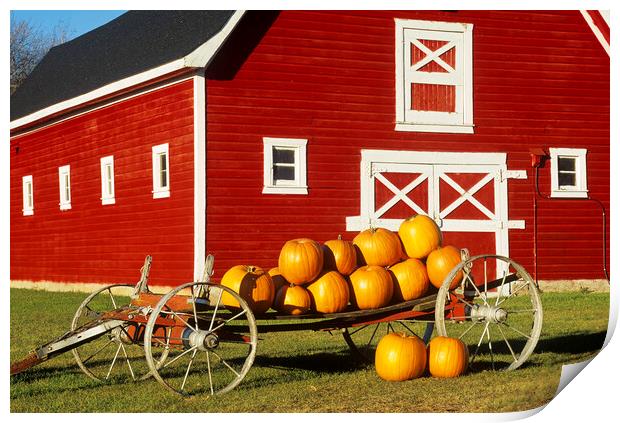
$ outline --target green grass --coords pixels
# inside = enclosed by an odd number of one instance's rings
[[[203,395],[187,398],[181,398],[167,391],[154,380],[101,385],[89,379],[80,370],[69,352],[11,378],[11,412],[496,412],[526,410],[543,405],[552,399],[557,388],[562,364],[586,360],[600,349],[606,333],[610,295],[594,293],[544,293],[542,297],[544,313],[543,333],[534,353],[521,368],[510,372],[495,372],[486,370],[447,380],[434,379],[428,376],[401,383],[384,382],[376,374],[372,366],[365,367],[352,358],[340,334],[310,331],[261,334],[255,363],[239,386],[227,394],[213,398]],[[35,347],[69,330],[72,315],[86,295],[73,293],[52,293],[11,289],[11,360],[19,359]]]

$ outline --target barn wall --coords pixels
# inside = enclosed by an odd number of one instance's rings
[[[11,140],[11,172],[10,179],[11,239],[10,276],[12,280],[20,280],[105,283],[134,282],[139,279],[140,269],[147,254],[153,255],[150,283],[171,285],[193,279],[193,83],[190,79],[80,115]],[[152,199],[152,169],[151,146],[169,142],[171,197],[159,199]],[[101,206],[100,157],[114,154],[116,204]],[[58,166],[71,165],[71,183],[72,209],[59,211]],[[22,175],[34,175],[34,216],[22,216]]]
[[[609,206],[609,59],[578,11],[509,11],[407,12],[355,11],[282,11],[243,62],[227,51],[231,63],[242,63],[235,75],[213,76],[207,83],[207,199],[207,250],[216,254],[216,273],[220,275],[234,264],[251,263],[265,267],[276,266],[279,249],[287,239],[305,236],[321,241],[334,238],[340,233],[349,240],[356,234],[346,232],[345,217],[360,214],[360,149],[390,149],[448,151],[507,152],[508,169],[527,170],[528,180],[509,180],[509,219],[525,219],[526,229],[510,231],[510,255],[533,272],[534,194],[529,147],[579,147],[588,149],[588,184],[591,196]],[[476,126],[474,135],[395,132],[394,17],[403,18],[473,23],[474,85],[474,122]],[[539,207],[538,277],[542,279],[602,278],[601,213],[594,202],[575,200],[540,200]],[[308,138],[308,195],[263,195],[262,191],[262,137]],[[541,172],[540,186],[543,193],[549,192],[549,163]],[[256,38],[254,34],[246,33],[248,39]]]

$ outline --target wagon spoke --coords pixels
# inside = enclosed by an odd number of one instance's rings
[[[511,310],[510,308],[509,312],[512,314],[513,313],[534,313],[538,311],[537,309],[529,309]]]
[[[219,291],[220,293],[214,309],[213,315],[211,320],[210,325],[208,330],[211,332],[215,321],[215,317],[217,313],[220,302],[224,291],[221,288]]]
[[[371,326],[372,325],[365,325],[363,326],[362,326],[351,332],[350,331],[350,335],[352,335],[367,328]]]
[[[466,272],[465,277],[465,278],[469,280],[470,283],[473,287],[482,300],[483,300],[485,305],[487,304],[486,298],[482,296],[482,295],[478,288],[470,277]]]
[[[243,310],[234,316],[217,326],[208,332],[211,333],[216,331],[219,329],[224,326],[228,323],[234,320],[242,315],[246,314],[247,310],[243,309],[245,310]]]
[[[192,327],[189,323],[178,315],[178,314],[171,310],[171,314],[173,315],[180,320],[189,328],[193,331],[197,330],[196,329]]]
[[[489,323],[488,321],[485,325],[485,326],[479,341],[478,342],[475,352],[470,361],[470,365],[472,364],[475,359],[477,355],[483,339],[486,332],[488,329]]]
[[[179,359],[183,356],[197,349],[198,347],[199,346],[194,346],[175,357],[163,365],[162,368],[166,368],[167,367]]]
[[[223,364],[234,373],[238,377],[241,375],[232,367],[219,355],[214,351],[211,351],[221,362]]]
[[[190,370],[193,362],[198,350],[196,348],[193,353],[186,370],[182,384],[180,390],[183,391]]]
[[[479,323],[479,320],[474,320],[476,321],[472,321],[471,325],[457,338],[461,339],[477,324]]]
[[[133,369],[130,362],[129,357],[126,351],[125,347],[121,341],[120,346],[122,347],[123,353],[125,357],[132,379],[133,380],[135,381],[136,379]]]
[[[109,377],[111,373],[117,358],[119,353],[121,349],[122,344],[119,344],[119,346],[117,349],[113,359],[111,365],[105,378],[107,380]]]
[[[473,304],[456,295],[455,294],[455,298],[459,301],[473,308],[474,306]]]
[[[211,396],[212,395],[214,394],[212,379],[211,365],[210,362],[209,351],[206,351],[207,361],[208,376],[209,380]]]
[[[504,284],[506,280],[507,274],[506,270],[503,271],[503,276],[502,281],[499,288],[497,298],[496,296],[495,306],[497,307],[500,299]]]
[[[501,328],[501,325],[497,325],[497,327],[501,335],[509,349],[513,358],[515,362],[518,361],[516,356],[512,348],[503,331]]]
[[[114,339],[111,339],[95,352],[90,355],[89,357],[84,360],[82,360],[83,365],[96,355],[100,353],[102,351],[109,345],[114,342]]]
[[[490,327],[491,326],[487,327],[487,334],[488,346],[491,358],[492,368],[494,371],[495,369],[495,365],[493,352],[490,334]]]
[[[401,321],[399,320],[400,321],[396,321],[400,324],[411,333],[411,334],[416,335],[415,332]]]
[[[530,336],[511,326],[504,322],[501,322],[501,324],[507,327],[515,332],[528,339],[528,340],[532,338]]]
[[[485,301],[485,303],[488,295],[488,291],[487,286],[488,286],[487,267],[487,259],[485,256],[484,261],[484,283]]]
[[[116,309],[118,308],[115,301],[114,297],[111,291],[111,288],[108,288],[108,292],[112,302],[114,309]]]
[[[369,340],[366,345],[366,347],[369,347],[372,342],[377,331],[379,327],[379,324],[377,324]]]
[[[196,298],[194,295],[194,291],[195,290],[191,289],[192,302],[192,306],[195,322],[194,320],[195,326],[194,330],[198,330],[198,318],[196,310]]]
[[[526,281],[525,283],[516,288],[511,294],[503,298],[498,304],[498,306],[505,302],[507,300],[517,295],[515,294],[525,287],[529,286],[529,285]]]

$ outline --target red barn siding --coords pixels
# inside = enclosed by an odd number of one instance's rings
[[[11,144],[11,272],[11,280],[40,280],[70,282],[135,282],[140,278],[139,270],[147,253],[154,256],[150,282],[154,284],[173,284],[192,279],[193,270],[193,83],[189,80],[137,96],[12,139]],[[151,146],[169,142],[171,197],[162,199],[152,199],[152,173]],[[103,206],[101,202],[100,157],[114,155],[116,204]],[[58,166],[71,165],[71,210],[59,211]],[[23,175],[33,175],[34,191],[34,216],[22,216],[22,179]]]
[[[509,169],[528,169],[528,180],[509,180],[509,219],[525,219],[526,230],[510,230],[510,255],[533,272],[534,264],[533,174],[530,165],[529,147],[579,147],[588,149],[588,186],[592,197],[602,200],[609,209],[609,59],[578,12],[478,11],[440,12],[418,11],[390,12],[372,11],[283,11],[232,79],[207,81],[207,251],[215,253],[217,276],[236,263],[251,263],[265,267],[276,266],[279,249],[287,239],[305,236],[324,242],[340,233],[350,240],[355,234],[345,232],[345,217],[360,214],[360,149],[388,149],[493,152],[507,152]],[[474,135],[395,132],[394,18],[402,18],[473,23],[474,122],[476,126]],[[600,213],[593,202],[576,200],[540,200],[539,204],[538,277],[542,279],[602,278]],[[308,195],[262,195],[262,137],[308,138]],[[549,165],[541,171],[540,187],[546,193],[550,184]]]

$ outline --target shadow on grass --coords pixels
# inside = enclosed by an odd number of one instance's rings
[[[598,352],[602,348],[606,334],[606,330],[593,333],[582,333],[556,337],[543,339],[539,340],[539,341],[534,352],[547,352],[569,354],[579,354],[591,352]]]
[[[570,354],[579,355],[587,353],[595,354],[599,352],[603,345],[606,334],[605,330],[593,333],[583,333],[540,339],[537,344],[532,355],[546,353],[559,354]],[[494,354],[504,356],[500,358],[496,357],[495,366],[506,367],[511,363],[510,358],[510,352],[505,344],[493,344]],[[488,350],[481,349],[479,353],[484,357],[474,362],[473,369],[477,371],[493,370],[493,362],[489,359]],[[511,346],[516,350],[522,350],[526,342],[520,341],[510,340]],[[538,365],[531,362],[532,356],[518,368],[523,369]],[[571,362],[570,358],[565,357],[560,361]],[[469,345],[470,353],[473,345]]]
[[[286,370],[291,368],[305,370],[318,371],[322,373],[333,373],[352,372],[360,369],[363,365],[353,358],[348,351],[345,354],[320,352],[316,353],[292,356],[266,357],[258,355],[255,359],[255,365]]]

